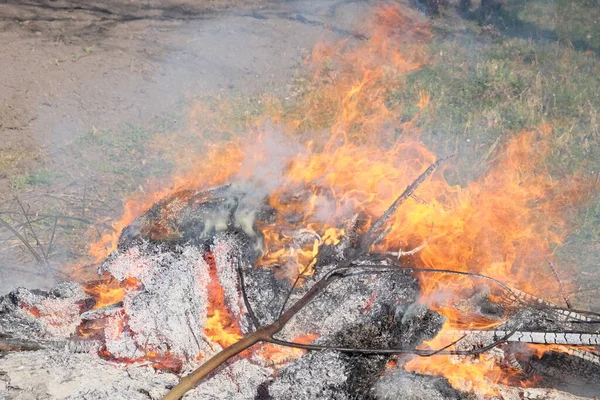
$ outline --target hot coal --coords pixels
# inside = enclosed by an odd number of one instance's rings
[[[519,348],[517,344],[513,350],[523,369],[527,374],[541,378],[537,384],[540,387],[553,387],[580,396],[585,396],[592,397],[600,393],[600,365],[584,358],[576,355],[551,351],[545,353],[540,357],[527,357],[523,351],[519,352]]]
[[[238,231],[243,232],[248,241],[244,255],[250,259],[255,259],[258,255],[257,251],[262,248],[262,239],[253,225],[258,218],[266,222],[272,218],[273,212],[262,202],[257,201],[246,189],[235,185],[226,185],[209,190],[201,191],[184,190],[176,193],[154,204],[150,209],[122,231],[118,246],[121,251],[140,239],[152,242],[172,242],[176,243],[189,242],[210,242],[217,232],[231,232]]]
[[[9,294],[0,297],[0,336],[11,337],[17,339],[39,339],[48,340],[68,338],[80,321],[80,314],[85,305],[85,300],[87,296],[79,285],[73,282],[63,282],[50,291],[34,290],[19,288]]]

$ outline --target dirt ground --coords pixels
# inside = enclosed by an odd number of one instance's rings
[[[322,1],[217,0],[213,1],[106,0],[92,3],[69,0],[34,0],[26,2],[8,0],[0,4],[0,179],[0,216],[30,241],[40,257],[55,265],[80,262],[85,255],[89,239],[83,235],[93,226],[100,232],[122,213],[122,201],[128,193],[143,188],[146,160],[138,142],[157,130],[168,130],[182,123],[184,104],[191,98],[199,96],[226,98],[242,93],[247,96],[264,91],[284,91],[316,40],[343,36],[367,7],[366,2]],[[0,259],[0,293],[20,284],[43,284],[47,281],[36,265],[40,263],[11,232],[5,231]],[[110,132],[99,140],[96,132]],[[111,157],[119,160],[111,165]]]

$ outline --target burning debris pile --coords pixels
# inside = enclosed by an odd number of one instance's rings
[[[279,399],[336,399],[369,398],[458,399],[466,396],[441,378],[403,371],[412,354],[428,359],[445,355],[473,362],[492,363],[509,372],[513,383],[533,378],[541,386],[577,385],[582,396],[599,389],[594,378],[600,371],[598,322],[594,314],[561,309],[482,275],[446,270],[426,270],[415,266],[411,258],[427,244],[390,256],[390,252],[373,250],[386,234],[385,224],[433,171],[437,162],[420,175],[379,219],[366,228],[360,214],[349,220],[337,240],[326,242],[318,233],[302,228],[290,233],[296,251],[312,247],[313,258],[299,271],[296,258],[286,258],[288,263],[260,266],[266,239],[259,228],[277,221],[277,212],[265,202],[258,208],[254,200],[251,219],[245,190],[235,184],[202,191],[180,191],[159,202],[122,232],[117,250],[100,265],[101,279],[83,286],[64,282],[49,293],[20,289],[0,299],[0,349],[6,354],[0,362],[0,392],[9,397],[30,398],[176,398]],[[420,302],[422,281],[436,275],[467,275],[472,283],[467,296],[453,298],[454,307],[464,315],[490,323],[488,329],[443,330],[447,318]],[[543,357],[532,356],[527,345],[554,345]],[[518,396],[521,390],[505,386],[500,396]],[[576,398],[544,390],[540,397]],[[177,384],[177,375],[191,376]]]
[[[174,188],[165,188],[142,203],[127,202],[122,221],[90,248],[100,264],[100,276],[81,285],[67,281],[49,292],[20,289],[0,299],[0,396],[27,398],[215,399],[426,399],[499,398],[575,399],[600,393],[600,316],[596,313],[572,309],[552,265],[554,250],[567,239],[566,213],[592,194],[592,185],[579,176],[554,177],[542,166],[553,150],[548,141],[553,129],[548,122],[516,134],[490,148],[488,171],[461,185],[446,178],[447,168],[419,139],[419,131],[384,94],[429,61],[421,44],[432,36],[429,24],[391,5],[379,8],[368,23],[367,40],[315,46],[309,60],[314,71],[312,89],[286,119],[275,110],[252,126],[259,131],[191,157],[176,140],[178,158],[193,160],[183,176],[174,177]],[[416,117],[429,107],[429,95],[423,93],[415,103]],[[278,123],[286,140],[272,136],[264,120]],[[315,128],[327,130],[325,139],[314,136]]]

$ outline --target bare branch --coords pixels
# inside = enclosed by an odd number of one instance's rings
[[[85,217],[86,203],[87,188],[87,184],[84,185],[84,190],[82,200],[82,207],[81,216],[82,218]]]
[[[30,231],[35,241],[38,248],[42,254],[43,257],[46,265],[48,264],[48,259],[43,247],[42,247],[40,242],[34,230],[26,210],[25,209],[22,203],[19,199],[19,198],[15,196],[15,199],[17,203],[22,211],[23,215],[25,218]]]
[[[237,269],[239,284],[241,291],[244,304],[253,323],[256,330],[260,325],[252,306],[248,298],[245,286],[245,282],[244,275],[241,265],[241,263],[237,262]]]
[[[47,255],[50,255],[52,248],[55,236],[56,229],[59,218],[60,217],[55,217],[55,218],[50,239],[49,244],[47,250]]]
[[[22,339],[4,338],[0,337],[0,353],[4,352],[23,351],[31,351],[40,350],[46,347],[36,341]]]
[[[306,275],[305,274],[313,263],[314,259],[319,255],[317,253],[317,256],[313,257],[304,267],[297,275],[292,285],[285,298],[281,308],[278,314],[279,319],[284,312],[288,302],[295,289],[299,283],[301,278],[305,277]]]
[[[45,265],[44,261],[40,255],[36,252],[26,238],[23,237],[20,233],[4,220],[5,219],[0,218],[0,224],[10,231],[21,241],[34,257],[42,269],[45,269]]]
[[[435,350],[407,349],[380,349],[354,348],[330,346],[303,344],[271,338],[267,342],[283,346],[315,351],[324,350],[333,350],[347,353],[370,354],[413,354],[424,357],[430,357],[436,355],[463,355],[463,356],[480,354],[506,342],[518,329],[517,327],[502,337],[486,346],[469,350],[446,350],[455,345],[466,337],[465,335],[445,346],[439,349]]]
[[[404,191],[372,226],[363,238],[361,245],[361,252],[366,253],[373,244],[377,237],[377,233],[387,222],[391,216],[395,213],[399,206],[405,202],[414,192],[434,171],[437,167],[450,158],[454,157],[454,155],[448,155],[450,156],[443,157],[439,159],[429,167],[412,183]]]

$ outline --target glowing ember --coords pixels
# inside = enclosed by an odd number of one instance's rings
[[[275,365],[280,365],[300,357],[306,353],[306,350],[278,346],[266,343],[256,352],[262,359],[267,360]],[[313,333],[299,336],[294,339],[294,342],[302,344],[309,344],[319,337]]]
[[[138,289],[138,283],[136,278],[126,278],[123,282],[119,282],[106,276],[106,279],[99,282],[90,282],[84,287],[84,291],[89,295],[94,297],[96,299],[96,303],[94,304],[93,309],[97,309],[112,305],[121,302],[125,296],[128,289]]]
[[[225,305],[225,298],[222,286],[219,282],[217,275],[216,264],[213,255],[205,255],[205,260],[209,266],[209,272],[211,279],[208,288],[209,295],[208,313],[208,319],[204,329],[205,334],[214,342],[218,343],[223,347],[227,347],[238,341],[242,336],[241,331],[239,327],[238,322],[232,319]]]

